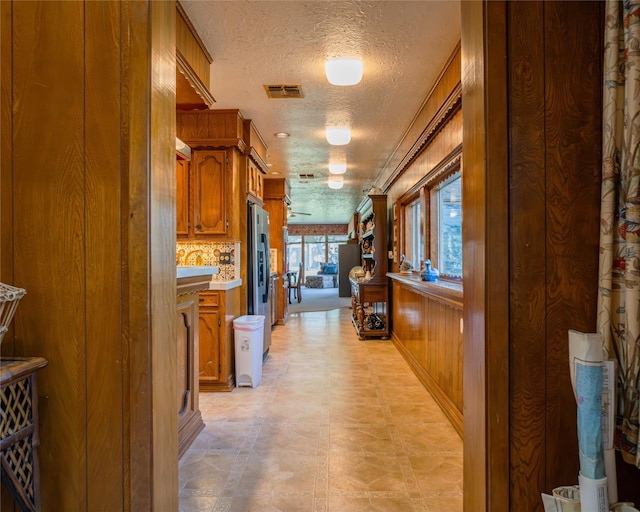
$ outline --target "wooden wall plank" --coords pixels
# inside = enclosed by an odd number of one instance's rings
[[[175,402],[177,394],[177,357],[176,348],[177,328],[176,321],[167,322],[168,318],[176,319],[176,273],[175,269],[176,213],[175,193],[176,189],[175,156],[176,116],[176,54],[176,10],[173,2],[149,2],[149,10],[151,21],[151,47],[146,59],[151,58],[149,149],[149,169],[150,173],[149,202],[150,224],[148,228],[150,247],[149,273],[151,280],[151,321],[150,326],[152,382],[152,422],[150,426],[152,438],[153,462],[152,470],[153,510],[178,510],[178,421]]]
[[[88,494],[87,505],[89,510],[117,510],[123,508],[124,489],[123,433],[122,429],[123,365],[121,322],[113,320],[120,318],[122,289],[120,279],[121,221],[119,195],[122,186],[120,164],[120,89],[117,85],[120,80],[120,4],[113,2],[87,2],[85,7],[86,38],[85,53],[85,190],[86,248],[86,312],[87,316],[86,345],[87,383],[88,406],[87,421],[87,472]],[[105,111],[115,115],[104,116]]]
[[[463,464],[464,512],[508,511],[508,503],[501,508],[487,509],[487,458],[486,376],[485,299],[486,201],[485,178],[485,127],[484,22],[484,11],[483,2],[462,2],[461,9],[461,68],[462,100],[464,112],[463,125],[463,155],[462,206],[463,212],[475,212],[471,215],[463,214],[463,244],[464,316],[464,367],[464,459]]]
[[[599,240],[601,155],[603,29],[602,2],[582,2],[578,5],[555,1],[544,4],[545,146],[546,190],[546,362],[546,419],[544,427],[546,435],[546,490],[575,480],[578,469],[577,452],[576,406],[569,378],[568,361],[568,329],[586,332],[596,332],[596,317]],[[566,461],[562,464],[553,463],[561,458]],[[572,456],[567,458],[567,445]]]
[[[83,128],[83,44],[83,4],[79,2],[13,2],[13,119],[13,249],[15,257],[14,284],[28,290],[13,321],[17,336],[16,355],[44,356],[49,362],[49,366],[39,372],[41,443],[40,447],[41,489],[43,510],[82,510],[86,502],[86,422],[85,315],[84,302],[86,293],[85,266]]]
[[[13,209],[13,196],[8,193],[13,187],[12,167],[13,157],[12,143],[13,137],[12,114],[12,38],[13,34],[12,25],[12,12],[13,4],[9,2],[0,2],[0,117],[2,129],[0,131],[0,150],[2,170],[0,174],[0,191],[4,191],[0,198],[0,234],[2,238],[2,244],[0,244],[0,274],[5,283],[10,284],[14,283],[13,274],[13,246],[11,242],[12,237]],[[15,349],[14,344],[13,330],[11,326],[9,331],[4,336],[1,347],[3,356],[13,354]],[[1,505],[10,506],[3,501]]]
[[[544,385],[546,352],[546,311],[545,210],[546,206],[545,173],[545,130],[543,105],[545,91],[544,58],[543,6],[542,2],[516,2],[509,5],[509,66],[510,159],[510,256],[511,306],[510,316],[511,429],[511,503],[517,503],[527,510],[537,510],[541,505],[540,497],[532,495],[531,488],[545,489],[545,422],[546,390]]]

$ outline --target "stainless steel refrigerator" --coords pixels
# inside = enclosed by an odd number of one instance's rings
[[[263,359],[267,356],[271,344],[270,281],[269,252],[269,213],[256,204],[248,203],[248,260],[247,264],[248,298],[248,314],[265,316],[264,327]]]

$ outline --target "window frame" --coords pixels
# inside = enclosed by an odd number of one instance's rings
[[[422,245],[422,261],[418,262],[412,261],[414,274],[419,274],[421,265],[423,260],[430,259],[434,268],[439,268],[439,236],[438,191],[459,176],[462,180],[462,167],[460,157],[454,158],[445,164],[439,166],[404,194],[398,198],[392,207],[397,210],[397,219],[393,220],[398,224],[398,261],[402,253],[409,259],[407,254],[408,242],[407,210],[419,197],[421,210],[420,221],[420,233]],[[462,275],[445,274],[441,272],[440,279],[458,282],[462,282]]]

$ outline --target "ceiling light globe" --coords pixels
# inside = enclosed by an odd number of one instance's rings
[[[363,74],[363,65],[362,61],[358,59],[338,58],[325,61],[325,71],[327,79],[332,85],[345,86],[355,85],[361,81]]]
[[[337,175],[344,174],[346,171],[346,163],[330,163],[329,166],[329,172],[332,174]]]
[[[345,145],[349,143],[351,139],[351,130],[347,128],[326,128],[326,138],[330,145]]]
[[[331,176],[330,178],[329,176],[328,184],[329,188],[334,189],[341,189],[343,186],[343,177],[341,176]]]

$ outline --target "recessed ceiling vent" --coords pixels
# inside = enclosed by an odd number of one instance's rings
[[[273,85],[265,85],[263,86],[269,98],[304,98],[301,85],[295,85],[275,84]]]
[[[300,172],[299,177],[301,180],[310,180],[315,178],[314,174],[310,174],[301,173]]]

